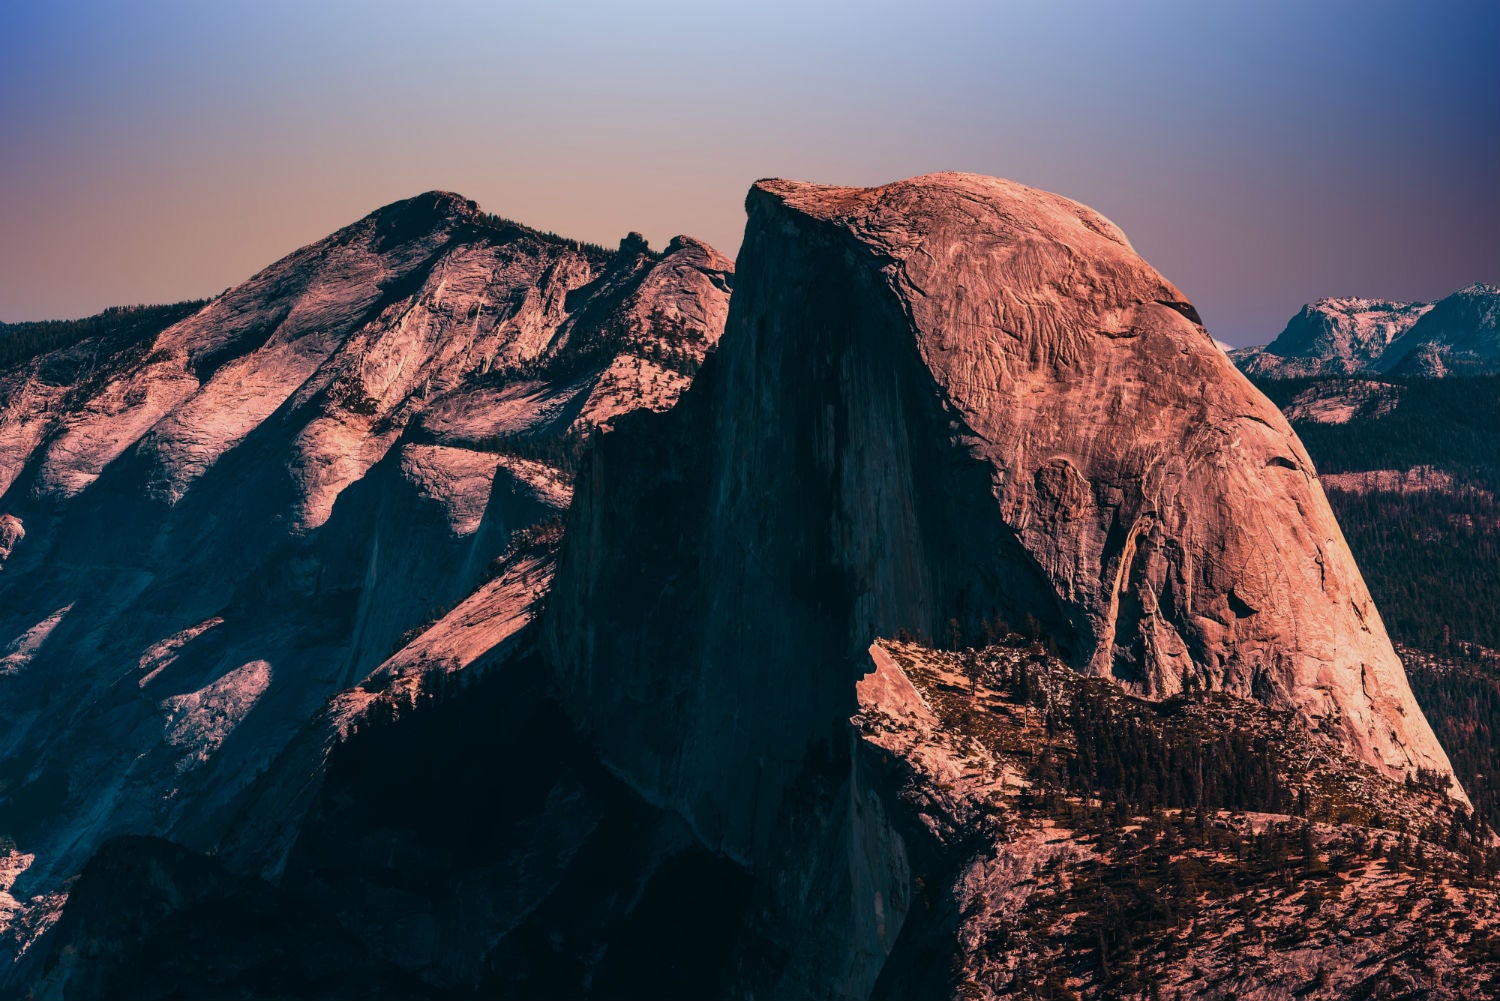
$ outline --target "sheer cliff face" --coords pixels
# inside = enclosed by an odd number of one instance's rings
[[[911,318],[912,335],[942,394],[977,438],[972,450],[994,469],[995,493],[1007,524],[1014,527],[1074,619],[1077,662],[1142,694],[1160,698],[1194,684],[1293,707],[1344,733],[1363,759],[1399,773],[1420,767],[1449,771],[1447,761],[1410,694],[1399,663],[1300,445],[1280,413],[1213,347],[1184,296],[1135,254],[1121,232],[1085,207],[1006,182],[950,175],[859,193],[770,184],[765,192],[787,209],[853,237]]]
[[[165,834],[205,847],[221,835],[233,798],[336,694],[385,666],[385,675],[464,667],[529,621],[541,567],[524,580],[487,571],[516,531],[559,514],[570,503],[572,467],[581,439],[632,410],[671,407],[720,333],[727,311],[731,263],[704,245],[681,237],[659,254],[632,236],[616,252],[568,241],[489,216],[461,197],[437,191],[389,206],[280,261],[172,325],[125,343],[102,335],[0,368],[0,829],[37,857],[13,892],[41,893],[74,874],[101,839],[122,832]],[[396,650],[449,608],[463,613],[445,636],[399,658]],[[288,783],[304,787],[332,733],[325,726],[308,745]],[[296,834],[272,808],[257,819],[284,840]]]
[[[611,767],[651,797],[683,811],[710,842],[747,857],[774,843],[781,806],[797,796],[795,776],[843,731],[864,649],[876,635],[977,636],[986,621],[1038,622],[1078,668],[1151,698],[1207,687],[1291,709],[1340,737],[1356,756],[1398,777],[1422,768],[1449,772],[1301,447],[1285,420],[1213,344],[1184,295],[1146,264],[1114,225],[1076,202],[1000,180],[943,173],[870,190],[763,181],[752,190],[735,296],[722,349],[676,410],[607,438],[587,469],[570,523],[546,632],[572,706]]]

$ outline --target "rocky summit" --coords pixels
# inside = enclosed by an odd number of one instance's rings
[[[946,997],[1375,996],[1384,983],[1433,997],[1471,996],[1494,985],[1499,851],[1428,723],[1303,446],[1283,415],[1213,342],[1191,303],[1095,211],[1059,196],[999,179],[943,172],[866,190],[765,179],[749,191],[745,239],[736,265],[686,237],[655,254],[632,234],[614,251],[537,232],[442,193],[387,207],[205,305],[26,336],[42,346],[0,372],[8,477],[0,506],[0,621],[12,636],[0,675],[6,730],[4,916],[12,957],[5,988],[50,997]],[[1400,401],[1369,387],[1355,402],[1299,394],[1287,409],[1331,425]],[[1357,318],[1311,337],[1360,358],[1410,335]]]

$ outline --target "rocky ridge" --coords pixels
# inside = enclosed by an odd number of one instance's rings
[[[1432,304],[1361,298],[1324,298],[1303,307],[1289,322],[1275,340],[1263,348],[1251,348],[1234,354],[1243,359],[1241,368],[1253,375],[1263,374],[1298,375],[1352,374],[1371,369],[1388,347],[1432,308]]]
[[[248,808],[238,802],[259,772],[254,816],[267,832],[254,860],[275,865],[330,746],[358,708],[361,681],[467,667],[529,621],[548,566],[492,566],[516,533],[554,517],[568,505],[577,453],[590,436],[631,410],[669,408],[718,338],[726,313],[732,264],[702,243],[681,237],[656,254],[634,233],[615,251],[554,237],[486,213],[462,197],[437,191],[388,206],[283,260],[206,304],[111,313],[22,339],[0,375],[0,730],[0,827],[34,856],[11,892],[45,900],[111,835],[166,834],[198,848],[214,847]],[[458,617],[454,642],[436,639]]]
[[[1437,377],[1452,374],[1495,373],[1500,367],[1500,288],[1490,284],[1474,283],[1440,300],[1389,347],[1381,356],[1378,363],[1381,370],[1397,374]]]

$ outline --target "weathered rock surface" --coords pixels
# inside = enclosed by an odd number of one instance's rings
[[[701,458],[655,473],[621,467],[643,455],[645,433],[605,441],[574,508],[550,636],[581,716],[600,727],[606,756],[662,797],[683,800],[710,839],[745,853],[776,796],[762,785],[760,807],[724,804],[718,791],[750,783],[776,752],[824,734],[825,714],[850,698],[849,675],[838,668],[882,632],[944,636],[951,620],[972,635],[986,619],[1039,620],[1080,668],[1153,698],[1200,686],[1258,699],[1339,728],[1359,756],[1397,776],[1423,768],[1450,771],[1423,718],[1301,446],[1280,413],[1216,350],[1184,295],[1143,262],[1109,221],[1068,200],[1003,181],[947,173],[867,190],[762,181],[749,196],[750,222],[725,344],[710,374],[661,425],[684,455],[683,426],[712,428]],[[675,697],[642,705],[643,694],[665,684]],[[620,595],[643,566],[652,586]],[[772,691],[786,706],[753,713]]]
[[[166,835],[203,849],[221,843],[240,817],[253,816],[261,843],[234,860],[253,868],[280,864],[331,744],[363,703],[355,686],[374,673],[385,681],[472,665],[528,622],[549,566],[518,582],[513,567],[492,566],[517,532],[553,518],[568,505],[576,456],[587,438],[631,410],[669,408],[717,340],[726,316],[732,264],[703,244],[681,237],[659,254],[632,235],[615,251],[558,238],[484,213],[462,197],[437,191],[388,206],[283,260],[206,304],[120,311],[30,337],[31,355],[8,343],[0,381],[0,828],[35,857],[10,892],[40,899],[78,871],[102,840],[120,834]]]
[[[906,915],[908,862],[901,840],[846,744],[856,680],[874,636],[976,637],[988,622],[1027,623],[1058,641],[1075,667],[1151,699],[1213,689],[1282,709],[1334,732],[1355,757],[1398,779],[1429,768],[1464,797],[1418,706],[1302,448],[1281,415],[1212,342],[1185,296],[1138,257],[1116,227],[1084,206],[1012,182],[944,173],[866,190],[764,180],[752,188],[734,298],[722,348],[672,413],[627,420],[592,453],[579,485],[543,631],[568,707],[609,768],[649,801],[683,815],[702,842],[756,870],[782,978],[759,992],[864,996]]]

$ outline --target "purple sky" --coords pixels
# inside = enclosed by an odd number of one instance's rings
[[[1121,224],[1138,249],[1196,302],[1211,331],[1233,344],[1266,342],[1303,302],[1328,294],[1430,299],[1477,280],[1500,282],[1500,2],[1104,3],[707,3],[559,4],[320,2],[113,3],[9,0],[0,14],[0,320],[79,316],[112,304],[206,296],[244,279],[269,262],[390,200],[445,187],[526,223],[605,243],[638,228],[658,246],[680,231],[736,252],[747,185],[761,175],[866,185],[943,168],[1006,176],[1084,201]]]

